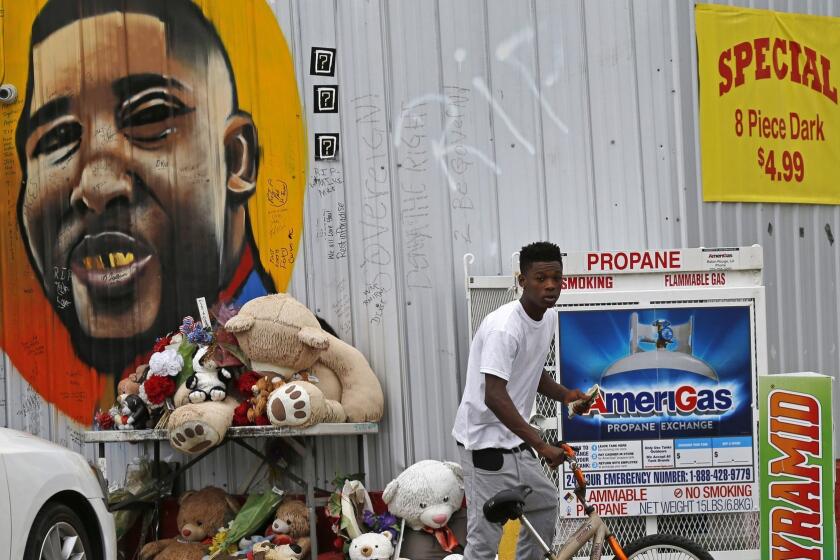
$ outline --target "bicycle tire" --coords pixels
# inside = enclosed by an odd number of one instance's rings
[[[714,560],[712,556],[698,544],[686,538],[674,535],[662,534],[654,534],[636,540],[623,548],[628,560]]]

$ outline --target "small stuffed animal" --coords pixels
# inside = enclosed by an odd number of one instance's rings
[[[238,386],[240,391],[246,398],[237,410],[242,417],[235,417],[234,425],[265,425],[270,423],[266,413],[269,395],[276,389],[282,386],[285,382],[280,376],[275,374],[263,375],[252,372],[245,372],[238,378]]]
[[[267,375],[260,378],[252,388],[253,394],[252,401],[254,405],[252,410],[253,414],[249,410],[249,419],[255,423],[257,417],[266,414],[269,396],[272,392],[285,384],[284,380],[280,376],[274,375]]]
[[[354,538],[351,542],[349,550],[349,555],[351,560],[379,560],[390,559],[394,553],[394,548],[392,542],[392,534],[388,531],[380,533],[366,533]]]
[[[145,365],[138,366],[135,372],[130,374],[121,380],[117,387],[117,402],[122,405],[126,397],[130,395],[138,395],[140,391],[140,388],[149,367]]]
[[[275,520],[266,532],[266,536],[270,537],[271,543],[276,545],[293,544],[300,546],[304,556],[308,555],[311,547],[310,536],[309,510],[302,501],[286,499],[281,502],[275,513]]]
[[[149,418],[149,410],[139,395],[132,394],[122,395],[120,399],[121,403],[119,409],[119,417],[115,419],[115,423],[120,430],[131,429],[146,429]]]
[[[210,541],[219,529],[231,520],[240,507],[235,500],[218,487],[208,487],[196,492],[191,491],[183,494],[179,500],[179,511],[177,517],[179,532],[178,538],[160,540],[148,543],[141,549],[140,560],[201,560],[209,549]]]
[[[304,553],[301,547],[294,544],[274,545],[266,541],[254,544],[253,551],[253,560],[299,560],[304,557]]]
[[[452,553],[458,553],[465,542],[465,527],[460,518],[454,523],[454,513],[460,513],[463,497],[463,472],[459,463],[425,460],[413,464],[386,486],[382,498],[391,513],[403,519],[413,531],[404,531],[401,553],[409,558],[432,558],[440,560]],[[417,554],[418,550],[424,550],[423,555]]]
[[[232,375],[226,368],[219,368],[213,358],[213,352],[211,346],[198,348],[193,359],[193,367],[194,373],[186,380],[186,387],[190,389],[189,398],[190,403],[199,403],[209,400],[218,402],[224,400],[227,395],[226,383],[232,379]]]

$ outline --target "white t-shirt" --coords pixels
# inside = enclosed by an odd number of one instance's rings
[[[465,390],[456,417],[452,434],[467,449],[501,448],[512,449],[522,444],[523,440],[510,431],[485,404],[485,375],[494,375],[507,381],[507,390],[512,401],[523,418],[527,420],[531,412],[552,339],[557,327],[557,312],[552,309],[547,310],[540,322],[530,318],[518,300],[504,305],[486,316],[475,334],[470,349]]]

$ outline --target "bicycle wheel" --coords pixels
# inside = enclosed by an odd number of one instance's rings
[[[628,560],[713,560],[713,557],[696,543],[688,539],[674,535],[660,534],[653,534],[637,540],[623,548]]]

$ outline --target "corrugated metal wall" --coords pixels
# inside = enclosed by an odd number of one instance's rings
[[[693,3],[688,1],[455,0],[445,1],[270,1],[294,53],[310,137],[319,132],[341,132],[341,159],[334,163],[310,161],[302,256],[297,260],[291,290],[367,355],[383,382],[388,407],[380,436],[373,438],[372,486],[380,487],[408,464],[424,458],[453,458],[456,454],[450,432],[465,369],[468,340],[462,254],[475,253],[474,275],[508,274],[510,255],[526,242],[547,238],[568,250],[749,245],[765,246],[770,372],[813,370],[837,376],[840,303],[837,286],[840,264],[832,238],[840,229],[840,211],[837,207],[703,203],[700,185]],[[7,425],[26,429],[31,421],[49,422],[49,413],[22,412],[34,398],[6,362]],[[339,440],[322,443],[318,472],[325,484],[339,470],[346,471],[351,444]],[[337,48],[337,77],[326,79],[308,75],[310,47]],[[744,2],[753,7],[836,16],[840,2],[790,2]],[[340,114],[313,114],[311,90],[317,83],[339,83]],[[195,483],[219,476],[235,457],[223,454]],[[346,233],[347,252],[330,251],[344,234],[330,234],[325,222]],[[55,418],[48,433],[72,444]]]

